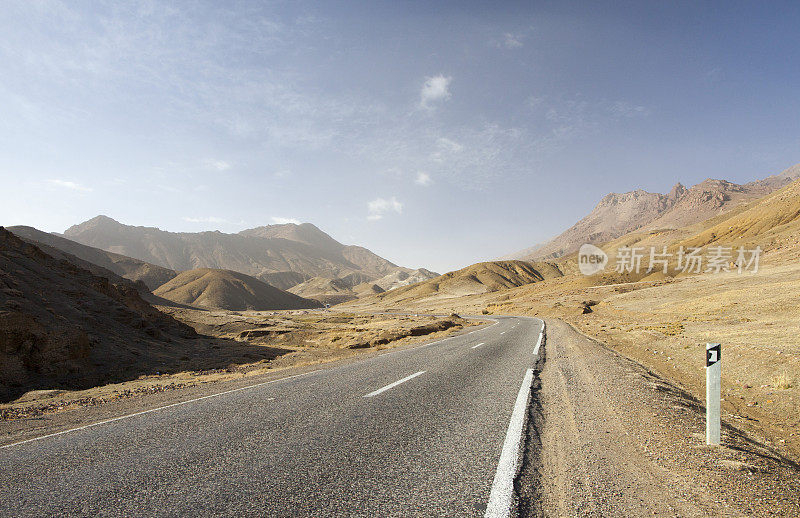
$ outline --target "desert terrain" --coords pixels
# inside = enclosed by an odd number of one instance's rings
[[[800,183],[794,182],[756,199],[688,226],[653,230],[635,230],[600,245],[611,259],[605,271],[588,277],[578,273],[577,253],[548,263],[552,276],[547,279],[534,279],[514,287],[473,289],[458,296],[436,289],[437,279],[413,287],[416,296],[407,296],[402,290],[349,302],[343,307],[363,311],[396,306],[420,312],[456,311],[461,314],[522,315],[557,318],[568,323],[580,333],[597,340],[678,385],[701,401],[705,396],[705,342],[723,343],[723,405],[725,420],[750,431],[792,459],[800,459],[800,343],[797,338],[797,302],[800,298],[800,195]],[[676,270],[678,248],[724,246],[734,250],[762,248],[757,272],[738,267],[734,253],[720,272],[688,273]],[[668,264],[669,275],[664,275],[659,264],[655,271],[647,271],[647,256],[640,272],[614,271],[615,252],[621,247],[640,247],[647,252],[652,247],[672,254]],[[476,281],[472,271],[465,269],[446,282],[470,287]],[[785,179],[798,170],[794,168],[772,178]],[[715,206],[714,196],[708,196],[707,201]]]

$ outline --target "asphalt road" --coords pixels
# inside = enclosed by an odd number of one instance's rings
[[[542,325],[541,320],[501,316],[495,325],[412,349],[394,351],[361,361],[239,390],[25,443],[0,448],[0,515],[7,516],[103,515],[107,516],[248,515],[283,516],[480,516],[484,514],[514,407],[527,371],[535,363],[534,350]]]

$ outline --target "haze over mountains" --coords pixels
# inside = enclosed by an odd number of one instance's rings
[[[315,277],[330,279],[344,279],[351,275],[359,278],[357,284],[398,272],[413,271],[400,267],[362,247],[343,245],[310,223],[271,225],[245,230],[236,234],[228,234],[217,231],[193,233],[173,233],[150,227],[141,227],[125,225],[105,216],[99,216],[70,228],[63,234],[66,238],[111,252],[128,256],[173,270],[184,271],[200,268],[225,269],[247,274],[282,289],[287,289]]]
[[[636,230],[654,230],[675,229],[688,226],[728,212],[785,186],[800,177],[800,163],[776,175],[742,185],[722,180],[708,179],[688,189],[678,182],[667,194],[651,193],[640,189],[625,193],[611,193],[605,196],[589,214],[561,234],[547,242],[504,256],[509,259],[554,259],[574,252],[584,243],[604,243]]]

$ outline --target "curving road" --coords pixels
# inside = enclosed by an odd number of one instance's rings
[[[535,348],[543,323],[537,319],[496,316],[496,324],[469,333],[410,349],[394,351],[361,361],[249,387],[41,439],[0,448],[0,515],[10,516],[104,515],[108,516],[243,515],[292,516],[483,516],[494,485],[502,484],[502,473],[495,479],[507,435],[514,436],[512,413],[521,394],[528,393]]]

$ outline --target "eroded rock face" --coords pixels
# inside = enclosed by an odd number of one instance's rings
[[[800,177],[800,163],[776,175],[741,185],[724,180],[708,179],[690,188],[678,183],[666,194],[652,193],[642,190],[637,190],[624,193],[611,193],[605,196],[588,215],[558,236],[544,243],[507,255],[502,259],[550,260],[575,252],[584,243],[598,244],[618,238],[630,232],[673,229],[691,225],[726,212],[776,191]]]

